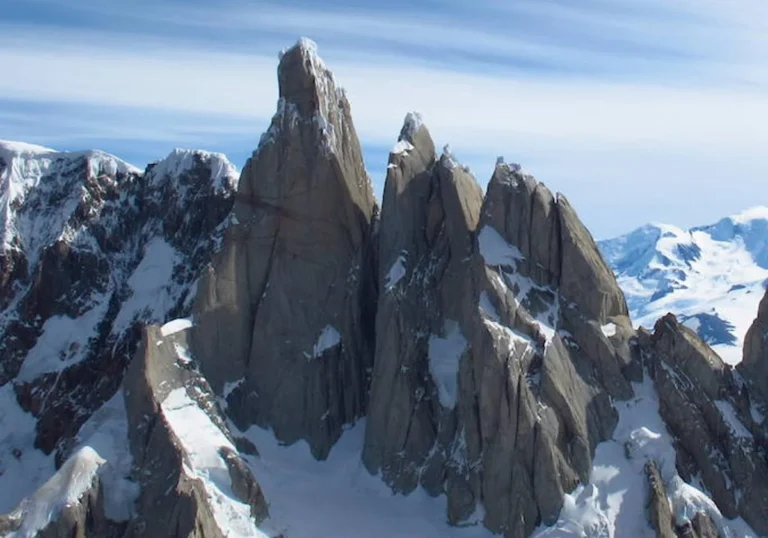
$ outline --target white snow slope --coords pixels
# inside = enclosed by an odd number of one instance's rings
[[[730,520],[724,518],[714,503],[701,488],[684,482],[678,475],[675,464],[676,456],[673,440],[659,414],[659,402],[652,382],[646,374],[645,383],[633,385],[636,396],[632,401],[616,403],[620,418],[612,439],[597,446],[589,483],[566,495],[563,508],[556,524],[550,527],[541,527],[534,533],[533,538],[619,538],[623,537],[642,538],[654,538],[655,533],[649,524],[645,512],[648,486],[644,468],[647,461],[655,461],[659,468],[670,502],[676,524],[681,525],[698,512],[703,511],[710,516],[724,538],[757,538],[756,534],[742,519]]]
[[[599,246],[606,260],[613,269],[626,296],[631,315],[636,325],[652,329],[657,319],[671,311],[685,324],[696,331],[728,363],[735,364],[741,361],[744,335],[755,318],[759,302],[764,294],[764,283],[768,278],[768,207],[757,207],[723,219],[712,225],[685,230],[665,224],[649,224],[621,237],[600,242]]]
[[[495,536],[475,520],[467,523],[466,527],[450,527],[446,517],[446,496],[432,498],[421,488],[406,496],[396,494],[378,477],[370,475],[360,460],[364,438],[365,421],[361,420],[345,432],[333,448],[327,460],[322,462],[314,459],[306,443],[301,441],[291,446],[282,446],[269,431],[253,426],[245,433],[259,448],[260,457],[246,457],[270,504],[270,526],[287,537],[296,538],[392,538],[491,538]]]

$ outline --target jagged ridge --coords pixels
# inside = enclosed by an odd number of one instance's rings
[[[742,377],[732,372],[697,336],[670,317],[660,321],[654,334],[633,332],[624,297],[591,237],[564,196],[554,194],[516,166],[499,161],[485,194],[447,148],[439,157],[420,116],[409,113],[390,159],[380,221],[346,99],[308,41],[303,40],[282,54],[279,68],[280,100],[271,126],[241,175],[232,219],[205,212],[194,223],[166,207],[167,199],[199,190],[178,188],[173,176],[186,169],[187,155],[172,154],[173,162],[153,168],[163,192],[143,193],[136,216],[148,206],[163,212],[133,240],[147,250],[158,236],[174,245],[193,236],[202,238],[185,254],[188,266],[175,307],[139,314],[133,305],[125,318],[142,324],[188,309],[192,286],[225,227],[222,249],[205,272],[196,293],[193,319],[147,329],[124,386],[135,479],[141,486],[128,536],[205,536],[269,534],[265,500],[219,407],[220,403],[237,426],[266,425],[284,442],[307,441],[316,457],[325,458],[347,424],[368,415],[363,463],[400,493],[420,486],[448,498],[448,518],[453,524],[478,523],[506,536],[522,537],[573,514],[574,500],[597,487],[591,469],[604,440],[622,441],[630,461],[650,459],[641,472],[652,488],[652,522],[658,535],[682,534],[687,523],[700,534],[732,525],[723,518],[741,516],[761,533],[765,524],[764,421],[756,410],[765,403],[755,374],[765,363],[763,311],[752,329]],[[616,432],[628,409],[650,395],[659,397],[659,424]],[[581,520],[577,532],[619,533],[606,508],[595,521]],[[199,161],[210,163],[199,177],[206,186],[219,185],[221,157],[200,153]],[[679,444],[676,456],[658,462],[648,448],[663,434]],[[64,532],[88,519],[89,511],[78,509],[56,522]],[[201,444],[177,413],[198,415],[206,438]],[[715,502],[688,484],[698,472]],[[54,266],[72,250],[68,245],[52,254]],[[112,222],[97,214],[89,226]],[[638,534],[654,532],[641,523]],[[68,299],[53,308],[72,307]]]

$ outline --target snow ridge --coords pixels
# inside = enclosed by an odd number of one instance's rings
[[[186,173],[202,162],[211,169],[211,181],[216,191],[232,191],[236,186],[240,171],[222,153],[176,148],[165,158],[154,163],[151,169],[151,184],[156,187],[162,182],[173,178],[177,178]]]
[[[69,505],[77,503],[84,494],[91,488],[98,471],[105,461],[92,447],[85,446],[68,459],[57,473],[29,498],[24,500],[11,516],[22,520],[21,528],[7,535],[8,538],[33,538],[52,521],[54,521],[62,510]]]
[[[72,152],[59,152],[38,146],[15,142],[1,141],[0,146],[0,232],[1,238],[0,253],[21,250],[33,253],[42,245],[46,245],[67,232],[72,236],[76,236],[76,229],[67,229],[67,223],[83,199],[88,199],[91,195],[85,182],[91,182],[91,190],[109,190],[116,187],[118,181],[132,182],[141,174],[139,169],[107,153],[96,150]],[[38,209],[28,212],[22,210],[28,198]],[[77,173],[83,165],[88,174]],[[28,264],[33,266],[34,260],[28,259]],[[98,211],[100,206],[96,205],[93,211]],[[57,200],[54,207],[50,200]],[[67,200],[63,205],[58,200]]]
[[[667,312],[672,312],[687,326],[693,328],[727,363],[736,364],[741,360],[744,336],[752,322],[768,276],[768,207],[756,207],[723,219],[712,225],[697,227],[686,230],[666,224],[649,224],[620,237],[599,242],[599,249],[617,276],[618,283],[624,292],[635,324],[649,328]]]

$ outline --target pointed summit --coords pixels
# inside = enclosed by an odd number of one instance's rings
[[[300,116],[309,116],[318,113],[323,117],[328,118],[330,106],[342,97],[341,93],[336,87],[333,75],[319,56],[317,52],[317,45],[311,40],[302,36],[295,45],[281,52],[278,70],[279,96],[297,107]]]
[[[272,427],[279,440],[290,443],[305,438],[316,456],[324,459],[345,426],[365,414],[373,345],[364,328],[373,325],[362,305],[371,303],[369,279],[371,222],[377,209],[346,97],[336,87],[333,76],[316,53],[316,46],[309,40],[303,39],[282,54],[278,70],[280,98],[275,116],[252,158],[247,162],[240,176],[235,213],[238,224],[231,228],[220,257],[200,284],[196,307],[199,321],[193,334],[193,348],[213,388],[227,399],[230,416],[244,428],[253,423]]]
[[[420,113],[416,112],[410,112],[406,114],[403,125],[401,129],[398,141],[406,141],[412,143],[413,145],[416,134],[423,128],[423,119]]]

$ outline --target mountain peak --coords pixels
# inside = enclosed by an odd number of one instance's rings
[[[0,152],[6,152],[14,155],[31,154],[54,153],[56,150],[42,146],[28,143],[0,139]]]
[[[327,119],[331,104],[338,100],[338,93],[333,75],[319,56],[317,46],[311,39],[301,37],[295,45],[281,52],[278,70],[279,97],[297,106],[300,116],[307,116],[318,113]]]
[[[731,216],[728,218],[738,224],[744,224],[756,220],[768,220],[768,206],[756,206],[747,209],[737,214]]]
[[[620,237],[600,242],[600,247],[606,259],[616,273],[623,288],[636,324],[650,327],[664,312],[673,311],[682,323],[690,327],[728,363],[736,365],[742,358],[741,348],[748,328],[763,292],[762,284],[768,277],[768,243],[764,240],[768,226],[768,207],[755,207],[721,219],[714,224],[684,229],[672,225],[657,223],[648,224]]]
[[[420,113],[416,112],[408,112],[405,117],[398,139],[398,142],[402,141],[406,141],[412,144],[414,143],[414,139],[416,135],[423,126],[423,119]]]
[[[178,182],[180,177],[189,171],[194,169],[201,164],[205,164],[210,170],[210,178],[206,178],[213,186],[216,191],[225,191],[230,192],[235,190],[239,174],[238,170],[223,153],[212,152],[203,150],[175,148],[165,158],[150,164],[148,168],[151,183],[157,186],[162,182],[173,181]]]

